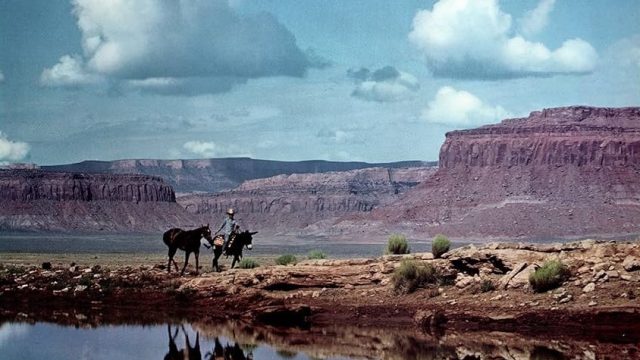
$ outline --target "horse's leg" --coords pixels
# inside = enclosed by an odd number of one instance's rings
[[[195,251],[197,252],[194,252],[195,256],[196,266],[196,276],[199,272],[199,251]]]
[[[219,262],[218,264],[219,259],[222,254],[222,250],[220,249],[218,250],[214,249],[214,257],[212,263],[212,268],[216,269],[215,270],[215,271],[220,272],[220,271]]]
[[[177,248],[175,248],[169,247],[168,254],[168,262],[167,269],[170,274],[172,260],[174,263],[175,266],[175,260],[174,262],[173,258],[177,250]],[[176,267],[176,271],[178,271],[177,266]]]
[[[235,265],[235,264],[238,260],[238,259],[237,255],[234,255],[234,259],[233,257],[231,268],[233,269]]]
[[[181,272],[181,275],[183,275],[187,266],[189,257],[190,256],[190,252],[189,251],[185,251],[185,262]]]

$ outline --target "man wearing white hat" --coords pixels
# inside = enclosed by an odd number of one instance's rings
[[[236,221],[234,219],[234,213],[235,213],[233,208],[229,208],[226,213],[229,217],[225,218],[221,226],[216,233],[216,234],[223,230],[224,230],[225,241],[223,245],[223,250],[225,254],[228,246],[232,235],[235,231],[238,226]]]

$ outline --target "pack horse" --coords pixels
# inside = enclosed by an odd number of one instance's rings
[[[185,251],[185,261],[180,275],[184,274],[191,253],[195,253],[196,265],[196,274],[198,273],[199,265],[199,256],[201,241],[203,237],[211,244],[213,240],[211,235],[211,231],[208,224],[192,230],[183,230],[179,228],[173,228],[167,231],[163,235],[163,241],[168,247],[168,255],[169,259],[167,269],[169,273],[171,270],[171,264],[172,262],[178,272],[178,268],[177,264],[173,258],[178,249]]]

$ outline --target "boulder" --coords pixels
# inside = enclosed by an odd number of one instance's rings
[[[629,272],[633,271],[640,270],[640,259],[634,256],[630,255],[623,260],[623,264],[622,264],[624,269]]]

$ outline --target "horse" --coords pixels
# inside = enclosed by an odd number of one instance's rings
[[[186,347],[182,349],[178,349],[175,340],[178,334],[178,328],[175,329],[175,332],[172,336],[171,331],[171,326],[169,323],[167,326],[169,338],[169,352],[165,355],[164,360],[184,360],[186,359],[201,360],[201,353],[199,341],[199,334],[200,333],[196,332],[196,336],[195,345],[192,347],[187,333],[182,325],[180,327],[185,337],[185,345]]]
[[[232,238],[226,253],[227,257],[229,256],[233,256],[233,259],[231,267],[232,269],[234,267],[236,262],[242,258],[242,252],[245,246],[248,250],[252,250],[252,236],[259,232],[250,232],[246,230],[235,235],[235,238]],[[222,246],[214,246],[214,258],[212,262],[212,266],[216,271],[220,272],[220,268],[218,262],[218,260],[222,254],[223,251]]]
[[[208,224],[196,229],[186,231],[178,228],[173,228],[167,231],[163,235],[163,242],[169,247],[168,254],[169,258],[168,263],[168,272],[170,273],[172,262],[178,272],[178,268],[177,264],[173,258],[178,249],[185,251],[185,262],[180,275],[183,275],[187,266],[190,255],[193,251],[195,255],[196,263],[196,274],[198,274],[200,243],[203,237],[210,243],[212,243],[211,231]]]

